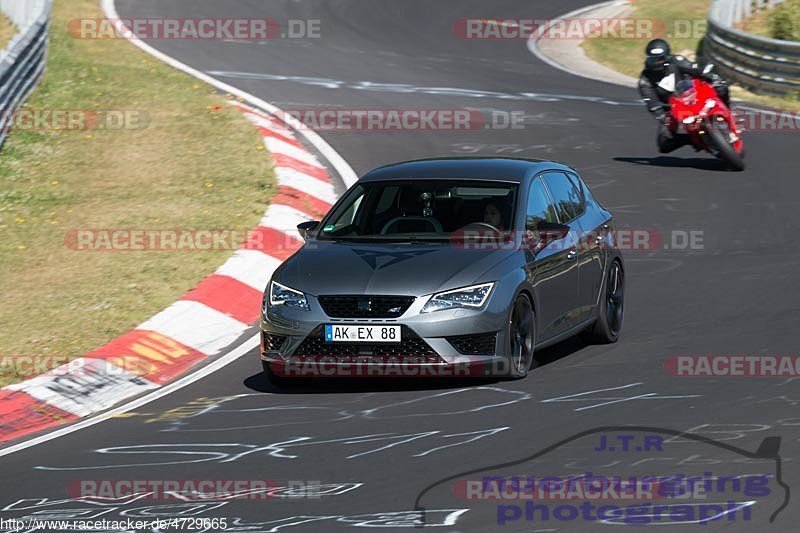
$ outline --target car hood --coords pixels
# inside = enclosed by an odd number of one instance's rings
[[[375,294],[420,296],[491,280],[479,279],[482,274],[515,252],[508,250],[467,250],[448,243],[383,244],[379,243],[311,241],[283,264],[276,273],[274,279],[291,287],[313,295],[336,294]]]

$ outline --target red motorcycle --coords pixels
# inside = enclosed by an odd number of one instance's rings
[[[744,170],[744,143],[739,129],[732,113],[720,98],[712,85],[700,79],[688,79],[678,82],[674,94],[670,99],[671,111],[667,126],[674,134],[688,134],[697,149],[707,151],[719,159],[724,161],[737,170]]]

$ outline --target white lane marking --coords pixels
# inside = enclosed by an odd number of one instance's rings
[[[593,397],[591,398],[585,397],[596,393],[627,389],[643,385],[645,383],[633,383],[617,387],[594,390],[550,399],[542,400],[541,403],[564,402],[602,402],[574,409],[574,411],[582,411],[619,403],[638,400],[688,399],[701,397],[701,395],[660,395],[657,393],[647,393],[639,395],[614,397]]]
[[[600,96],[588,96],[558,93],[516,92],[503,92],[443,86],[419,86],[408,84],[390,84],[367,81],[350,82],[328,78],[311,78],[299,76],[286,76],[262,73],[231,71],[211,71],[208,73],[224,77],[243,79],[252,79],[270,81],[283,81],[315,86],[322,86],[333,89],[349,89],[376,92],[391,92],[399,94],[425,94],[439,96],[449,96],[465,98],[482,98],[518,101],[551,102],[575,101],[604,104],[614,106],[641,106],[641,102],[633,99],[624,101],[614,100]]]
[[[215,87],[220,90],[242,99],[252,105],[266,112],[283,118],[289,126],[293,128],[308,141],[337,172],[348,188],[359,179],[354,171],[341,155],[337,152],[320,136],[316,132],[309,130],[303,124],[280,109],[264,100],[231,85],[225,83],[182,62],[161,52],[134,36],[129,41],[144,51],[173,67]],[[119,21],[120,17],[117,11],[114,0],[101,0],[101,6],[107,18],[111,20]]]
[[[259,335],[255,335],[216,360],[193,373],[130,402],[119,406],[105,413],[88,418],[76,423],[6,448],[0,450],[0,457],[8,455],[80,430],[94,425],[114,417],[139,408],[185,387],[221,369],[258,346],[260,341]]]
[[[498,427],[500,428],[456,434],[446,435],[442,437],[448,438],[456,436],[463,436],[476,435],[476,436],[467,440],[437,447],[413,455],[413,457],[422,457],[441,450],[452,447],[471,443],[483,438],[497,434],[497,433],[511,429],[510,427]]]
[[[188,300],[179,300],[143,323],[137,329],[155,331],[207,355],[214,355],[234,342],[249,326],[225,314],[199,302]]]
[[[575,409],[575,411],[581,411],[605,406],[617,403],[620,403],[655,396],[657,393],[649,393],[645,394],[631,397],[621,398],[612,400],[598,404],[583,407]]]
[[[497,387],[487,386],[474,387],[449,391],[398,402],[394,402],[358,412],[365,418],[376,418],[380,419],[414,417],[419,416],[432,416],[461,414],[480,411],[509,405],[530,399],[531,395],[527,393],[520,391],[509,390]],[[376,411],[407,405],[461,393],[475,391],[483,391],[496,392],[516,396],[506,401],[500,401],[493,403],[485,403],[476,407],[464,408],[454,411],[434,412],[422,409],[418,412],[411,414],[388,416],[373,416]]]
[[[620,390],[641,385],[644,383],[632,383],[622,386],[588,391],[581,393],[543,400],[542,403],[545,403],[559,401],[565,401],[566,399],[575,398],[599,392],[604,392],[616,390]]]

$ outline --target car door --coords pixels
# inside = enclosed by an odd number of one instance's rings
[[[527,246],[529,280],[534,289],[535,305],[539,330],[537,337],[539,341],[548,340],[570,329],[575,323],[571,313],[574,308],[578,293],[578,273],[577,254],[574,244],[575,235],[571,232],[564,238],[550,242],[541,249],[535,249],[531,246]],[[528,194],[525,225],[529,243],[534,243],[539,240],[537,227],[540,222],[559,223],[558,210],[545,184],[547,174],[543,174],[532,181]]]
[[[567,173],[568,177],[572,182],[579,194],[576,216],[576,220],[581,227],[582,231],[578,245],[579,257],[579,287],[580,315],[586,320],[591,319],[597,305],[601,287],[606,260],[606,248],[605,244],[610,230],[609,214],[594,203],[585,185],[577,174]]]

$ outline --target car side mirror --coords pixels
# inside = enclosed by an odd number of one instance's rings
[[[297,225],[297,229],[300,235],[304,240],[308,240],[308,235],[316,230],[320,223],[319,221],[307,221]]]
[[[544,241],[548,244],[555,241],[560,240],[566,237],[570,231],[570,227],[567,225],[542,221],[537,224],[537,230]]]
[[[528,246],[529,250],[535,255],[537,254],[551,243],[562,239],[566,237],[570,230],[570,226],[557,223],[553,223],[544,221],[540,221],[534,229],[529,229],[528,233],[529,237]],[[534,238],[530,238],[531,233],[535,234]]]

